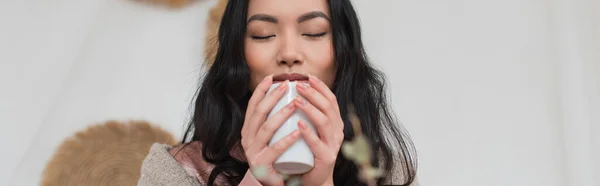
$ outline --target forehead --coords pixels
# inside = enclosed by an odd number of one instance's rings
[[[248,16],[255,14],[266,14],[281,18],[282,19],[290,18],[291,19],[295,19],[299,16],[305,13],[313,11],[320,11],[329,16],[329,11],[328,7],[327,0],[249,0]]]

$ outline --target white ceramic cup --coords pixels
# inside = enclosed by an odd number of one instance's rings
[[[314,154],[301,136],[297,141],[284,152],[273,164],[274,169],[283,174],[302,174],[311,170],[314,165]],[[279,129],[274,134],[269,142],[270,146],[299,128],[297,124],[300,119],[311,128],[313,132],[317,132],[309,119],[301,110],[297,109]],[[266,117],[269,118],[294,100],[299,95],[296,89],[296,83],[302,83],[309,84],[306,82],[299,82],[293,81],[289,83],[289,88],[283,96],[272,109]],[[271,86],[268,92],[270,92],[284,82],[277,82]]]

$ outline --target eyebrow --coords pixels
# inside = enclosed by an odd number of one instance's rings
[[[274,17],[270,15],[264,14],[256,14],[254,15],[253,15],[248,19],[247,23],[249,23],[256,20],[264,21],[272,23],[276,23],[278,22],[277,18]]]
[[[324,13],[320,11],[311,11],[313,12],[309,12],[302,15],[297,19],[298,24],[299,23],[310,20],[316,18],[320,17],[326,19],[328,21],[330,21],[329,17]]]
[[[325,19],[328,21],[330,21],[329,17],[324,13],[320,11],[313,11],[301,15],[297,20],[298,24],[315,18],[319,18],[320,17]],[[275,17],[270,15],[264,14],[254,14],[256,15],[252,15],[248,20],[247,23],[249,23],[252,21],[263,21],[273,23],[278,23],[278,19]]]

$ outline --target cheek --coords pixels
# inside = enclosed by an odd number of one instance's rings
[[[250,87],[252,91],[265,76],[269,75],[272,70],[271,69],[272,64],[268,64],[273,60],[273,50],[268,46],[254,43],[250,42],[246,42],[245,51],[245,57],[250,73]]]
[[[313,63],[314,67],[311,67],[319,74],[314,74],[321,80],[330,87],[332,87],[335,78],[336,72],[336,68],[334,60],[334,52],[333,45],[329,42],[325,42],[318,45],[314,45],[310,49],[310,59]]]

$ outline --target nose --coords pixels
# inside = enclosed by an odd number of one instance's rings
[[[304,61],[304,57],[298,42],[296,38],[292,37],[286,37],[282,42],[280,45],[280,48],[277,61],[278,61],[278,65],[285,65],[290,67],[296,65],[301,65]]]
[[[279,65],[286,65],[291,67],[292,66],[301,64],[303,62],[300,60],[281,60],[280,62],[279,60]]]

